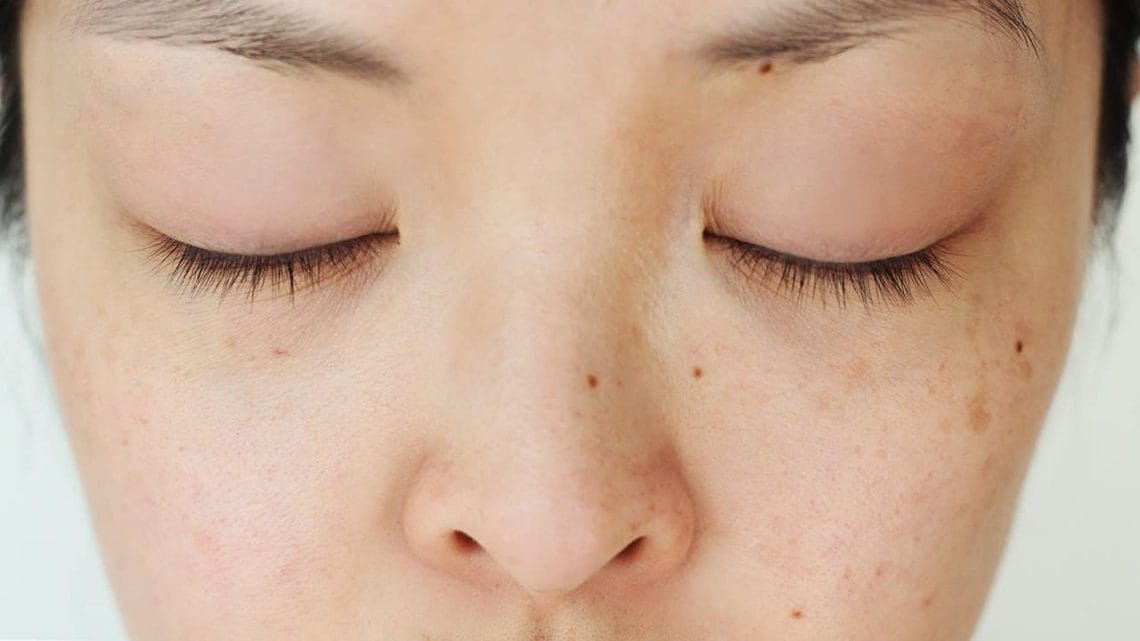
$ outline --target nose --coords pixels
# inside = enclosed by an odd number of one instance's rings
[[[693,515],[685,488],[677,482],[680,477],[664,457],[646,457],[654,468],[611,468],[608,463],[582,465],[581,461],[571,463],[568,456],[554,466],[517,461],[509,468],[500,463],[487,466],[439,466],[423,473],[406,510],[405,532],[410,545],[420,559],[443,572],[478,587],[499,585],[507,578],[531,595],[556,596],[572,593],[588,583],[601,591],[629,590],[663,581],[682,565],[691,544]]]
[[[435,360],[447,363],[436,375],[446,383],[438,414],[440,427],[411,484],[402,516],[407,544],[423,563],[478,587],[512,582],[532,595],[559,596],[583,589],[609,591],[657,584],[682,569],[695,539],[695,512],[689,485],[670,437],[661,395],[660,366],[640,325],[646,306],[626,277],[590,278],[580,262],[560,271],[554,252],[539,252],[530,259],[507,251],[494,260],[516,263],[483,261],[484,268],[468,276],[461,302],[449,312],[449,336]]]

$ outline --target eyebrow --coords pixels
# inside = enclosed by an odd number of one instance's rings
[[[152,41],[178,46],[204,46],[239,56],[279,72],[320,70],[386,84],[401,84],[407,80],[407,72],[391,53],[353,38],[342,29],[281,8],[271,7],[254,0],[77,0],[66,20],[73,33],[103,36],[126,41]]]
[[[73,32],[126,40],[153,41],[178,46],[205,46],[242,57],[277,71],[324,71],[391,84],[403,84],[409,76],[393,54],[354,38],[333,25],[316,23],[314,19],[252,0],[76,0],[68,21]],[[1039,57],[1040,40],[1028,22],[1022,0],[808,0],[758,20],[737,25],[698,46],[698,57],[719,67],[780,57],[795,63],[817,62],[832,58],[868,42],[897,35],[907,23],[921,18],[971,15]]]
[[[892,37],[903,31],[908,24],[924,18],[971,17],[1037,57],[1041,55],[1040,39],[1029,23],[1023,0],[810,0],[774,12],[757,21],[736,26],[697,46],[698,57],[719,66],[781,58],[799,64],[825,61],[874,40]]]

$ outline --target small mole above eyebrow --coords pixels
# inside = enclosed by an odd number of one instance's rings
[[[759,72],[762,76],[770,73],[774,70],[774,66],[773,61],[769,60],[762,63],[759,67]]]
[[[590,374],[587,379],[587,383],[590,388],[594,389],[598,387],[599,383],[597,376]]]

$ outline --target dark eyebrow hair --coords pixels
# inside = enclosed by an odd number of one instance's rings
[[[783,58],[795,63],[819,62],[837,56],[872,40],[891,37],[903,30],[908,22],[930,17],[951,17],[960,14],[974,18],[1040,58],[1041,52],[1040,39],[1029,23],[1022,0],[805,0],[794,6],[779,9],[758,21],[734,28],[697,47],[699,57],[718,66],[778,58]]]
[[[104,36],[127,41],[137,40],[152,41],[178,46],[200,46],[213,48],[245,58],[276,71],[303,71],[320,70],[390,84],[406,82],[407,74],[392,55],[372,45],[360,42],[335,27],[281,8],[271,7],[254,0],[76,0],[66,20],[73,33]]]

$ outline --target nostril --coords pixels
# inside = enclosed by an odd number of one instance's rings
[[[461,531],[455,530],[452,536],[456,546],[460,552],[467,553],[476,552],[481,549],[481,545],[477,541],[467,534]]]
[[[640,550],[643,546],[644,537],[639,537],[624,548],[615,558],[617,560],[623,562],[632,562]]]

